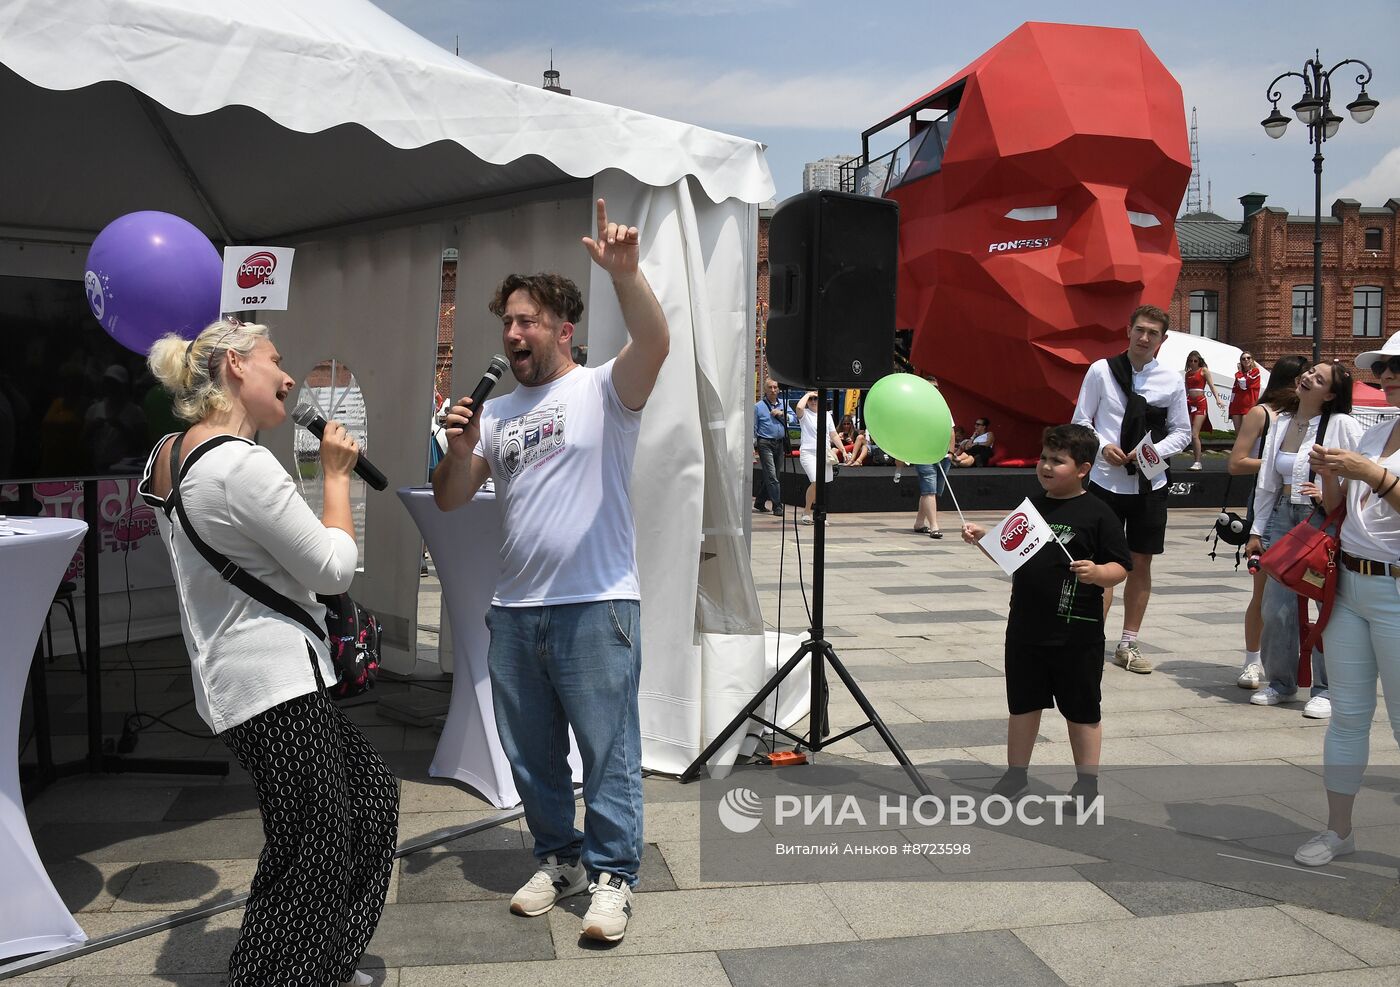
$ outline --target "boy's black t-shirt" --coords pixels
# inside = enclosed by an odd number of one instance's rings
[[[1009,642],[1052,645],[1103,639],[1102,587],[1081,583],[1072,575],[1065,553],[1048,542],[1014,573],[1007,636]],[[1121,523],[1102,499],[1086,494],[1059,500],[1042,493],[1029,499],[1074,559],[1089,559],[1098,564],[1117,562],[1130,569],[1132,560]]]

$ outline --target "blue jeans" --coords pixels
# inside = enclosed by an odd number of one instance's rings
[[[762,473],[762,485],[761,492],[766,494],[768,507],[776,514],[781,514],[783,509],[782,504],[778,468],[784,454],[784,439],[778,438],[758,438],[755,442]],[[765,503],[756,495],[755,506],[760,508],[764,507]]]
[[[1262,627],[1260,646],[1260,657],[1269,685],[1286,698],[1298,689],[1297,674],[1299,661],[1298,596],[1273,579],[1266,579],[1261,605]],[[1312,512],[1312,504],[1300,505],[1290,504],[1281,492],[1262,537],[1265,550],[1299,523],[1305,522]],[[1314,648],[1312,655],[1312,677],[1311,696],[1328,689],[1328,668],[1322,652]]]
[[[522,800],[537,861],[554,854],[561,862],[581,861],[593,880],[602,872],[618,874],[635,887],[643,848],[643,810],[638,692],[640,669],[640,606],[636,600],[616,600],[524,608],[492,606],[486,617],[491,634],[488,658],[497,728]],[[584,776],[585,824],[582,834],[574,826],[575,804],[568,758],[570,725],[579,746]]]
[[[1365,576],[1340,567],[1338,590],[1331,617],[1323,635],[1330,666],[1332,711],[1324,744],[1324,779],[1326,790],[1350,796],[1357,793],[1369,758],[1369,736],[1376,705],[1376,686],[1378,678],[1384,691],[1391,730],[1400,744],[1400,589],[1392,576]]]

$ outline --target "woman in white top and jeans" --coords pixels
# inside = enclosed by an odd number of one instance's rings
[[[804,524],[813,524],[812,513],[816,491],[816,479],[819,466],[825,468],[825,482],[829,483],[835,478],[829,459],[833,458],[843,463],[847,461],[847,455],[839,433],[834,426],[829,411],[826,415],[826,441],[833,451],[831,457],[823,455],[819,464],[817,452],[817,431],[818,419],[816,411],[817,391],[808,391],[798,402],[795,408],[798,415],[801,432],[799,451],[799,460],[809,482],[804,499],[804,512],[799,520]]]
[[[1324,783],[1328,804],[1328,829],[1309,840],[1294,855],[1298,863],[1320,867],[1337,856],[1353,852],[1352,810],[1369,758],[1369,737],[1376,705],[1378,679],[1385,694],[1389,725],[1400,743],[1400,577],[1400,425],[1388,420],[1367,430],[1351,448],[1313,446],[1311,460],[1322,481],[1325,501],[1333,509],[1345,498],[1347,513],[1341,529],[1337,592],[1332,615],[1322,634],[1329,665],[1333,711],[1324,742]],[[1390,337],[1380,350],[1359,354],[1356,365],[1375,374],[1390,406],[1400,407],[1400,333]]]
[[[1258,554],[1311,515],[1321,491],[1311,477],[1308,453],[1315,442],[1351,447],[1362,430],[1349,413],[1352,405],[1352,374],[1339,363],[1320,363],[1300,375],[1296,387],[1299,409],[1293,414],[1279,414],[1266,438],[1253,499],[1254,516],[1246,549],[1248,555]],[[1268,684],[1250,695],[1250,704],[1269,706],[1293,700],[1298,690],[1299,641],[1297,596],[1275,580],[1268,580],[1263,593],[1260,657]],[[1328,667],[1323,654],[1315,650],[1312,656],[1312,686],[1303,715],[1323,719],[1330,714]],[[1324,416],[1328,417],[1325,436],[1317,435]]]
[[[266,839],[230,964],[230,987],[311,987],[372,982],[355,967],[382,913],[396,843],[398,787],[381,757],[322,690],[336,678],[326,645],[295,621],[263,605],[223,578],[195,547],[173,509],[171,463],[174,435],[163,438],[149,459],[139,490],[152,507],[170,553],[199,713],[247,771],[256,788]],[[147,360],[154,375],[173,397],[176,415],[193,423],[179,445],[178,497],[195,532],[208,545],[321,621],[325,611],[314,595],[347,591],[356,570],[357,550],[349,503],[349,477],[358,453],[354,442],[337,422],[327,423],[321,448],[324,494],[323,517],[318,520],[272,452],[251,442],[253,434],[282,425],[292,384],[264,327],[227,320],[206,327],[192,343],[170,334],[155,343]]]

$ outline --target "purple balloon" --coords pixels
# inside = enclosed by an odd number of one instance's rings
[[[111,222],[94,241],[87,257],[85,287],[91,311],[107,333],[128,349],[144,355],[161,335],[173,332],[190,339],[220,315],[222,261],[219,252],[201,231],[180,217],[157,211],[142,211],[125,215]]]

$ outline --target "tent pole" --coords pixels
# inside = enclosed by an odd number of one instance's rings
[[[189,185],[210,219],[224,244],[233,244],[235,240],[207,195],[199,179],[170,131],[161,118],[153,100],[137,90],[136,95],[141,106],[156,133],[161,139],[172,159],[184,175]]]

